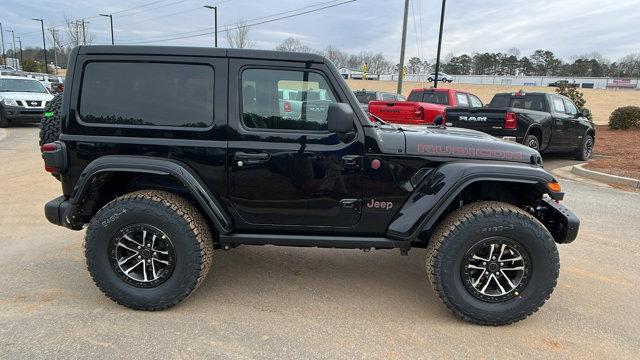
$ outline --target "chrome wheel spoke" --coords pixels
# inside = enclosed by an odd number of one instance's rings
[[[142,246],[142,244],[132,239],[129,235],[130,234],[126,234],[122,237],[125,239],[137,245],[138,246]]]

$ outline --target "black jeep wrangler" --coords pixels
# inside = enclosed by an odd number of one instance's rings
[[[493,325],[513,323],[533,313],[551,296],[559,273],[559,256],[555,243],[569,243],[576,238],[580,221],[563,205],[560,185],[543,168],[538,151],[470,130],[434,126],[402,127],[370,122],[336,68],[326,58],[311,54],[226,49],[169,47],[84,46],[74,49],[69,60],[66,90],[53,115],[43,119],[43,129],[57,128],[56,140],[42,145],[45,168],[61,180],[63,195],[45,204],[48,221],[77,231],[86,227],[86,265],[97,286],[113,301],[133,309],[158,310],[176,305],[201,284],[210,268],[214,249],[229,250],[241,245],[276,245],[363,249],[398,249],[403,256],[413,247],[427,248],[426,270],[437,295],[456,315],[470,322]],[[279,97],[279,90],[320,90],[328,100],[303,102],[299,119],[288,117]]]

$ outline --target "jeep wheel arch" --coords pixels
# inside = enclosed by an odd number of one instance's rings
[[[175,160],[157,158],[141,156],[109,155],[96,159],[87,166],[77,180],[77,184],[68,201],[75,206],[80,206],[88,197],[91,186],[104,175],[116,173],[134,173],[165,176],[171,177],[181,183],[188,192],[203,210],[205,216],[209,218],[219,233],[224,234],[230,233],[232,229],[232,221],[219,200],[208,188],[200,178],[187,165]]]
[[[555,179],[541,168],[509,164],[502,164],[493,162],[481,164],[466,162],[453,162],[444,164],[429,173],[414,190],[387,229],[387,236],[396,240],[416,241],[420,233],[434,228],[439,220],[462,191],[475,183],[482,182],[493,182],[512,186],[517,185],[535,189],[535,193],[541,195],[549,192],[545,186]],[[562,198],[562,193],[549,193],[553,197]]]

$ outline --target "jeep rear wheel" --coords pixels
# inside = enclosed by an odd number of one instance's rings
[[[183,198],[168,192],[147,190],[127,194],[112,201],[103,207],[94,217],[89,224],[85,240],[85,251],[87,267],[94,281],[105,295],[117,303],[130,308],[142,310],[161,310],[175,305],[184,299],[203,282],[211,265],[213,250],[213,240],[208,224],[195,207]]]
[[[430,241],[427,254],[428,277],[435,291],[446,306],[457,316],[467,321],[483,325],[503,325],[519,321],[536,312],[550,296],[556,284],[559,272],[559,257],[553,237],[538,220],[523,210],[510,204],[495,202],[479,202],[465,206],[449,215],[439,226]]]

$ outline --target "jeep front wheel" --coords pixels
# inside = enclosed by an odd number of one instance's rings
[[[212,261],[213,247],[212,235],[206,221],[194,206],[181,197],[169,192],[145,190],[123,195],[104,206],[94,217],[89,224],[85,241],[85,251],[87,268],[94,281],[105,295],[117,303],[130,308],[142,310],[161,310],[178,304],[200,285],[208,272]]]
[[[455,315],[467,321],[483,325],[503,325],[519,321],[536,312],[550,296],[556,284],[559,272],[559,257],[553,237],[538,220],[523,210],[510,204],[495,202],[478,202],[463,207],[453,212],[441,223],[431,239],[428,248],[427,263],[428,277],[438,296]]]

